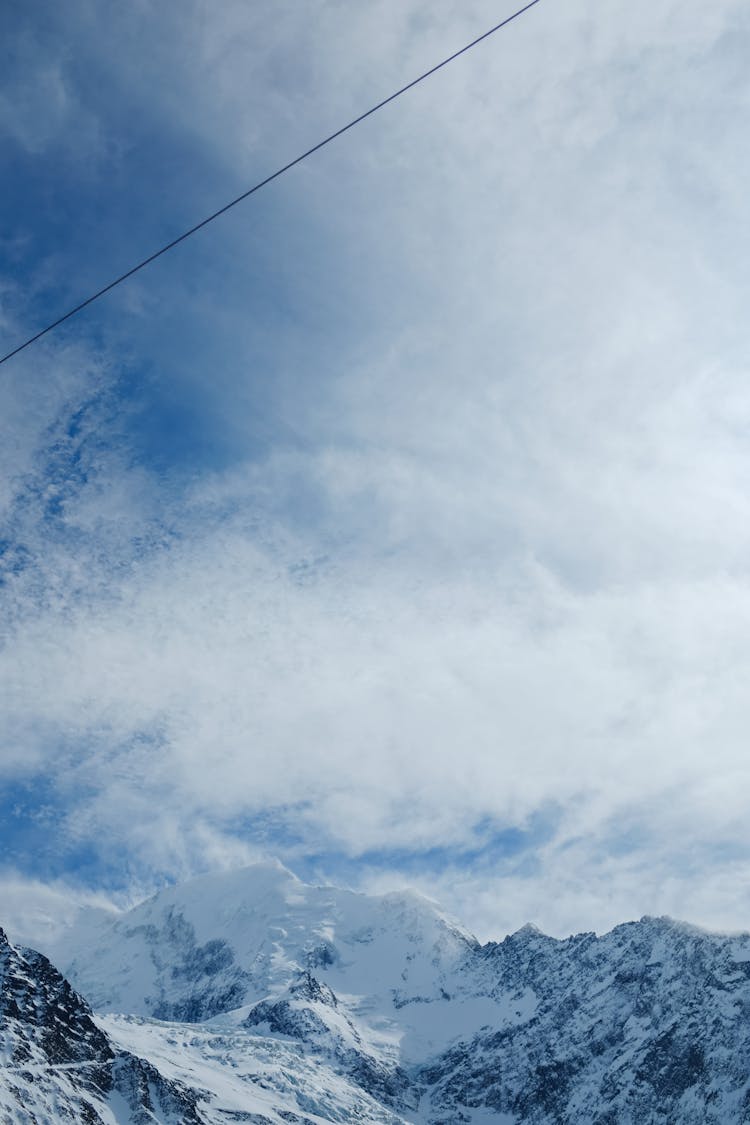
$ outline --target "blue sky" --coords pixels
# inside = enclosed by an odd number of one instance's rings
[[[724,928],[750,926],[746,808],[750,597],[747,210],[748,11],[740,0],[602,4],[545,0],[522,20],[235,210],[0,370],[2,884],[17,896],[134,897],[165,881],[274,854],[304,876],[381,890],[409,882],[440,899],[485,937],[531,920],[557,934],[664,911]],[[414,0],[140,3],[115,10],[79,0],[14,9],[0,91],[0,334],[7,347],[513,10],[497,0]]]

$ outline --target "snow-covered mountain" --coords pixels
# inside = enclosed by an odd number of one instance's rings
[[[197,1125],[201,1120],[196,1111],[197,1093],[175,1081],[167,1081],[147,1060],[133,1055],[114,1044],[92,1017],[91,1009],[42,954],[12,946],[0,929],[0,1119],[4,1122],[31,1122],[52,1125],[64,1120],[107,1123],[157,1121]]]
[[[94,1010],[95,1016],[43,957],[8,946],[2,984],[5,1068],[0,1075],[0,1121],[60,1120],[12,1110],[25,1089],[18,1043],[33,1042],[31,1085],[38,1093],[40,1073],[92,1108],[70,1110],[74,1121],[296,1122],[495,1123],[723,1123],[750,1122],[750,936],[720,937],[660,918],[620,926],[607,935],[584,934],[559,942],[528,926],[501,942],[482,945],[431,902],[411,892],[373,897],[301,883],[280,865],[268,864],[200,879],[165,891],[120,917],[85,915],[49,953]],[[49,1047],[46,1028],[55,1005],[18,989],[20,978],[54,980],[65,1009],[78,1014],[59,1033],[71,1057]],[[120,1101],[120,1116],[106,1117],[128,1073],[130,1100]]]
[[[72,930],[50,953],[97,1010],[126,1012],[166,1020],[201,1022],[267,999],[280,999],[307,969],[347,999],[342,1005],[373,1037],[399,1041],[392,1046],[414,1062],[443,1044],[442,1027],[420,1017],[420,1006],[441,1000],[479,944],[432,903],[412,892],[372,897],[337,888],[306,886],[280,864],[271,863],[215,876],[207,876],[164,891],[114,921],[106,917],[92,928],[89,922]],[[391,1026],[389,1014],[409,1006],[414,1015]],[[407,1028],[410,1041],[402,1043]]]

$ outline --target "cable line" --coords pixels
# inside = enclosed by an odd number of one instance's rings
[[[493,27],[334,132],[303,153],[280,168],[222,207],[205,218],[141,261],[0,358],[1,365],[103,296],[107,293],[250,196],[314,154],[348,131],[434,74],[515,20],[541,1],[531,0],[527,4]]]

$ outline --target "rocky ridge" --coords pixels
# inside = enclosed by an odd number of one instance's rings
[[[159,1121],[198,1125],[197,1092],[165,1079],[149,1062],[115,1046],[94,1020],[90,1008],[42,953],[13,946],[0,929],[0,1119],[4,1124],[19,1121],[50,1125],[65,1120],[95,1124],[125,1119],[136,1125]]]

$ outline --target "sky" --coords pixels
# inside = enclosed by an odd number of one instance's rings
[[[716,929],[750,929],[750,431],[749,8],[744,1],[543,0],[522,18],[313,157],[0,368],[0,897],[11,916],[104,901],[130,902],[169,882],[275,855],[303,878],[378,891],[410,885],[437,899],[482,938],[499,937],[529,921],[558,936],[664,913]],[[127,5],[37,2],[7,6],[0,85],[0,351],[5,352],[125,269],[515,10],[506,0],[139,0]]]

